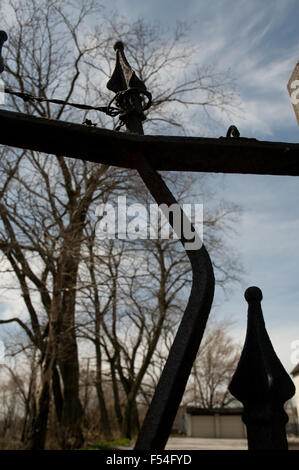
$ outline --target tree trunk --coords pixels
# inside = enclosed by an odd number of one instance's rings
[[[100,346],[98,340],[96,340],[96,382],[95,384],[99,403],[100,413],[100,430],[104,435],[106,440],[112,440],[112,433],[108,414],[105,400],[104,393],[102,386],[102,360]]]
[[[28,441],[28,437],[30,434],[30,427],[36,415],[36,404],[35,400],[37,375],[37,369],[38,367],[36,363],[35,352],[33,358],[31,365],[31,372],[28,391],[25,401],[25,413],[23,426],[21,440],[25,445]]]
[[[81,427],[82,425],[83,411],[79,396],[79,369],[77,347],[76,341],[74,334],[70,333],[67,335],[63,335],[63,343],[62,356],[59,361],[59,368],[61,373],[63,384],[63,403],[61,421],[61,445],[63,449],[73,449],[80,448],[83,444],[84,441]]]
[[[133,437],[137,435],[140,429],[139,416],[136,402],[135,398],[131,399],[128,397],[124,414],[122,425],[122,438],[126,438],[131,440]]]
[[[110,366],[112,382],[114,401],[114,409],[118,424],[120,431],[122,430],[122,426],[123,418],[120,402],[119,392],[117,378],[115,370],[114,362],[114,358],[113,357],[110,361]]]
[[[56,366],[53,367],[52,387],[54,399],[56,414],[57,419],[60,424],[61,422],[62,417],[63,401],[63,395],[61,389],[61,385],[60,380],[59,373]]]
[[[82,430],[83,410],[79,396],[79,364],[78,351],[75,330],[75,321],[76,289],[78,268],[80,257],[80,249],[82,238],[82,222],[79,216],[79,220],[74,220],[69,226],[64,235],[64,240],[60,255],[59,264],[59,275],[57,278],[57,288],[60,293],[60,300],[58,337],[58,350],[57,363],[60,371],[63,384],[63,403],[61,417],[61,433],[60,438],[62,449],[74,449],[82,447],[84,441]]]
[[[28,450],[44,450],[45,446],[48,419],[50,403],[50,387],[52,376],[52,366],[51,351],[47,348],[46,356],[44,359],[41,372],[41,382],[39,390],[37,392],[36,411],[32,417],[31,422],[30,430],[27,441],[25,445]]]

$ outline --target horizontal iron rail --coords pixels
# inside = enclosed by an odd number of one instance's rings
[[[74,158],[126,168],[137,168],[136,158],[141,155],[145,157],[154,170],[187,171],[221,173],[288,175],[299,176],[299,143],[293,143],[259,141],[254,139],[240,138],[213,138],[137,135],[117,132],[74,123],[43,118],[4,110],[0,110],[0,144]]]

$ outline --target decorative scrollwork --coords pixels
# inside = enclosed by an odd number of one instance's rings
[[[119,118],[121,123],[125,123],[129,132],[141,134],[144,132],[140,123],[146,119],[144,112],[149,109],[152,103],[152,97],[151,93],[147,91],[145,84],[139,79],[131,67],[126,58],[124,52],[124,46],[123,42],[119,41],[115,43],[114,48],[116,52],[116,61],[115,68],[111,77],[107,84],[107,88],[115,93],[115,95],[108,106],[108,110],[114,101],[119,110]],[[147,96],[147,102],[144,104],[143,96]],[[135,118],[133,128],[132,125],[133,121],[131,117]]]

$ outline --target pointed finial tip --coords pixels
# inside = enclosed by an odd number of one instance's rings
[[[247,288],[245,292],[244,296],[247,302],[255,300],[261,301],[263,298],[262,290],[255,286],[250,286],[252,287]]]
[[[115,51],[119,50],[123,50],[124,48],[124,43],[121,41],[117,41],[114,45],[114,49]]]

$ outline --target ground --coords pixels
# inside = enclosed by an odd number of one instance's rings
[[[201,438],[175,437],[171,437],[168,441],[166,448],[166,450],[248,450],[247,439],[231,439]],[[299,450],[299,438],[288,438],[289,446],[289,450]]]
[[[247,439],[227,439],[205,438],[177,437],[170,437],[166,446],[165,450],[247,450]],[[289,450],[299,450],[299,438],[288,438],[289,446]],[[132,449],[133,447],[128,448]]]
[[[230,449],[239,450],[247,450],[247,439],[227,439],[205,438],[171,437],[168,441],[165,449],[168,450],[232,450]]]

